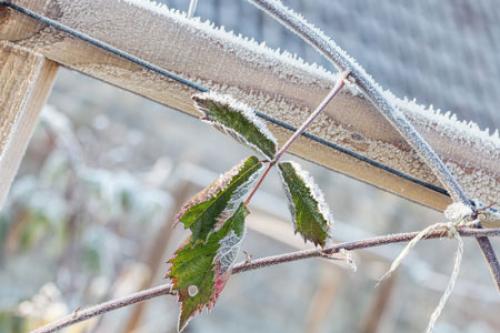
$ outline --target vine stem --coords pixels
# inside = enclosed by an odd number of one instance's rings
[[[371,248],[395,243],[408,242],[412,240],[420,232],[408,232],[374,237],[362,240],[341,243],[322,249],[314,249],[299,251],[278,255],[265,257],[247,262],[243,262],[234,266],[232,270],[232,274],[236,274],[279,264],[317,257],[325,257],[325,255],[331,255],[338,253],[342,250],[350,251]],[[175,295],[171,284],[164,284],[159,286],[133,293],[127,296],[108,301],[82,310],[78,310],[58,320],[47,325],[31,331],[31,333],[50,333],[55,332],[61,329],[92,318],[117,309],[121,308],[164,295]],[[477,237],[500,236],[500,228],[484,229],[480,229],[465,227],[456,229],[462,237]],[[433,239],[445,237],[447,234],[447,230],[434,230],[424,237],[424,239]]]
[[[266,168],[247,197],[244,203],[246,205],[248,205],[257,191],[260,187],[270,171],[280,159],[282,156],[289,148],[296,139],[301,135],[302,135],[307,128],[326,107],[329,103],[341,90],[345,86],[345,81],[349,75],[351,71],[344,71],[340,73],[337,81],[334,86],[327,95],[316,108],[303,123],[283,145],[278,151],[272,161],[269,162]]]
[[[309,23],[301,16],[292,11],[280,2],[273,0],[247,0],[273,17],[316,49],[330,61],[341,70],[350,71],[350,75],[364,96],[376,106],[378,110],[402,136],[430,168],[446,189],[454,202],[459,202],[476,211],[465,192],[439,156],[408,120],[402,112],[394,106],[384,93],[381,88],[363,68],[331,39],[320,30]],[[492,277],[500,292],[500,266],[492,245],[487,237],[478,237],[477,241],[489,266]]]

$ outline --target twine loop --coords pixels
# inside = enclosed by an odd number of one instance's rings
[[[469,206],[463,203],[453,203],[447,207],[444,213],[447,222],[442,222],[433,224],[425,228],[421,231],[409,242],[392,263],[389,269],[379,280],[377,286],[382,281],[388,277],[399,267],[410,251],[420,240],[425,239],[428,235],[437,230],[442,229],[444,235],[451,239],[457,240],[457,248],[455,254],[454,266],[447,286],[438,304],[432,313],[425,333],[432,333],[436,322],[445,306],[449,298],[452,293],[459,275],[463,255],[464,247],[463,239],[460,235],[459,228],[463,226],[474,226],[478,221],[476,212]]]

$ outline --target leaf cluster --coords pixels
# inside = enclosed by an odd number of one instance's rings
[[[281,156],[278,150],[277,141],[264,122],[259,119],[252,108],[225,95],[209,92],[193,96],[195,105],[202,115],[201,119],[256,151],[266,159],[262,161],[254,156],[248,157],[196,195],[182,207],[176,217],[177,221],[191,231],[191,235],[169,261],[171,266],[167,276],[171,279],[180,303],[179,331],[185,328],[190,319],[205,308],[211,310],[229,278],[233,265],[238,255],[245,229],[245,219],[249,212],[244,200],[250,191],[256,190],[267,173],[263,171],[267,163],[268,170],[277,164],[288,200],[295,231],[303,236],[303,239],[323,248],[331,236],[330,232],[333,220],[321,192],[309,174],[297,163],[276,161],[276,156]]]

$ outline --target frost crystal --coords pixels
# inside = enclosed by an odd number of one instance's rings
[[[239,252],[241,242],[243,237],[239,237],[232,229],[229,234],[219,241],[220,247],[217,254],[216,259],[219,263],[220,274],[224,274],[226,272],[231,268],[234,263]]]
[[[327,82],[328,86],[336,80],[337,75],[316,64],[309,64],[302,59],[286,51],[274,50],[252,39],[226,31],[223,27],[218,27],[209,21],[203,21],[199,18],[188,18],[184,12],[179,11],[157,2],[146,0],[121,0],[128,4],[151,12],[166,19],[171,20],[177,24],[183,29],[192,30],[208,41],[215,40],[227,50],[237,54],[243,59],[248,60],[260,67],[272,71],[279,76],[284,76],[288,81],[292,75],[296,81],[306,84],[310,83]],[[500,148],[500,136],[498,130],[493,130],[492,134],[486,130],[481,130],[477,124],[458,120],[448,112],[442,113],[438,110],[418,104],[413,100],[396,98],[390,90],[384,90],[383,94],[412,120],[431,126],[440,125],[439,132],[444,131],[452,137],[460,138],[471,143],[479,140],[477,149],[482,147],[495,150],[496,154],[500,155],[498,152]],[[347,86],[353,88],[348,91],[354,96],[358,95],[359,91],[356,86],[349,83]],[[316,33],[330,40],[320,29],[314,27]],[[338,52],[347,57],[344,51],[338,48]],[[359,69],[360,65],[355,62],[355,67]],[[300,14],[294,13],[297,17],[302,18]]]
[[[296,55],[286,51],[274,50],[261,43],[240,34],[236,35],[231,31],[226,31],[224,27],[218,26],[208,20],[202,20],[198,17],[192,18],[188,18],[184,12],[170,8],[163,4],[147,0],[121,0],[131,5],[147,10],[157,15],[171,20],[186,30],[195,30],[198,35],[207,40],[219,40],[221,46],[231,52],[236,53],[240,57],[255,63],[259,63],[268,70],[272,71],[277,75],[289,80],[308,80],[310,83],[317,82],[318,78],[330,81],[335,81],[336,74],[315,63],[308,63]],[[283,75],[282,71],[278,69],[277,64],[284,66],[292,73],[297,68],[304,70],[310,75],[307,77],[299,77],[299,73]]]

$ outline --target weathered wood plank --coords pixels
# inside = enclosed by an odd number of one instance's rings
[[[24,6],[154,64],[200,82],[212,89],[229,93],[277,119],[298,126],[328,91],[335,81],[335,76],[241,39],[163,9],[157,11],[145,1],[87,0],[45,0],[41,1],[13,0],[14,3]],[[3,10],[4,19],[0,23],[0,38],[40,52],[48,58],[71,68],[190,114],[195,114],[190,98],[192,90],[88,44],[70,37],[51,28],[44,28],[33,22],[26,24],[26,18],[10,10]],[[356,94],[355,90],[345,90],[329,107],[310,130],[315,135],[345,147],[425,182],[439,185],[430,171],[394,129],[380,116],[369,102]],[[460,180],[470,196],[482,199],[486,203],[500,203],[500,139],[481,133],[455,121],[401,100],[396,100],[397,104],[437,151]],[[450,201],[445,195],[305,138],[301,138],[291,151],[304,158],[422,204],[442,210]],[[284,141],[291,133],[272,125],[280,142]],[[30,29],[21,33],[13,28],[22,20]]]
[[[3,40],[0,44],[0,209],[4,201],[12,181],[15,176],[34,128],[37,122],[38,116],[47,97],[55,77],[57,64],[27,50],[14,45]]]

